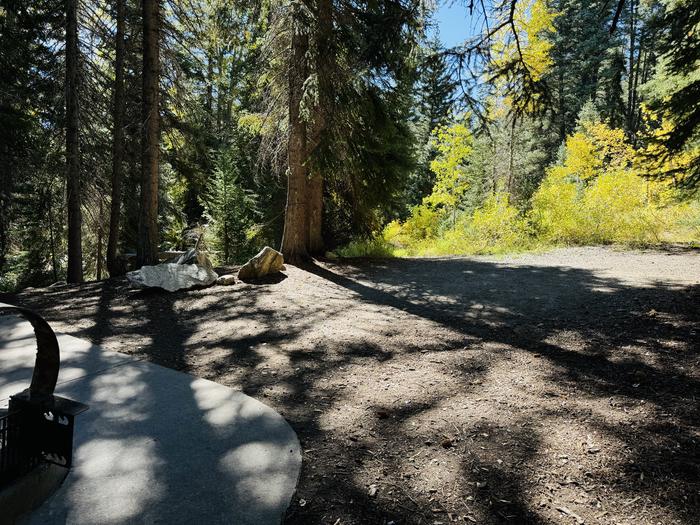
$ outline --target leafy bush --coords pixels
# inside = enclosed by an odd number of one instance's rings
[[[431,207],[424,205],[420,205],[413,208],[411,215],[400,228],[400,238],[406,238],[409,243],[417,241],[435,238],[438,234],[442,218],[442,214]]]
[[[26,271],[26,265],[22,259],[24,259],[23,254],[13,254],[7,261],[4,267],[0,269],[0,292],[16,292],[20,287],[22,276]]]
[[[533,196],[527,214],[512,205],[510,195],[502,190],[491,193],[472,211],[466,200],[466,190],[472,182],[466,167],[471,165],[472,139],[464,125],[440,129],[438,135],[439,155],[432,167],[436,175],[436,183],[432,194],[412,210],[409,218],[403,222],[394,221],[388,224],[381,234],[368,241],[352,243],[338,253],[368,256],[491,254],[522,251],[541,246],[602,244],[651,245],[669,242],[689,242],[697,244],[700,237],[700,201],[682,202],[671,180],[652,180],[637,156],[641,154],[628,143],[624,132],[599,121],[595,118],[580,118],[576,132],[567,138],[560,161],[546,171],[546,176]]]
[[[403,225],[396,220],[387,225],[382,234],[374,239],[376,246],[383,246],[383,256],[391,246],[394,255],[439,255],[462,254],[500,253],[525,249],[533,245],[527,221],[514,206],[509,203],[507,194],[499,192],[490,196],[472,214],[464,213],[453,223],[444,215],[426,206],[416,206],[410,218]]]
[[[379,235],[372,238],[353,241],[344,247],[335,250],[335,255],[348,258],[357,257],[391,257],[395,255],[395,251],[393,246],[384,240],[382,236]]]
[[[482,206],[475,211],[469,225],[469,229],[475,245],[482,243],[482,251],[490,252],[494,250],[498,251],[519,249],[529,244],[529,226],[518,210],[509,203],[509,197],[507,193],[499,192],[488,197]]]
[[[480,207],[471,214],[463,214],[453,227],[446,227],[438,238],[432,241],[413,244],[413,251],[419,255],[482,254],[489,254],[520,251],[529,247],[532,243],[527,223],[516,208],[509,203],[507,194],[500,192],[489,196]]]
[[[692,208],[676,203],[675,193],[668,183],[645,179],[635,167],[634,150],[625,141],[623,132],[599,123],[584,122],[578,132],[567,139],[563,162],[549,169],[546,178],[533,197],[530,219],[537,237],[546,243],[563,244],[596,244],[619,243],[631,245],[645,245],[677,241],[679,225],[690,220]]]

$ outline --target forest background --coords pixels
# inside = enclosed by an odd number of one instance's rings
[[[95,2],[91,0],[0,1],[0,288],[4,290],[122,274],[129,266],[156,263],[162,253],[199,244],[220,264],[241,263],[264,245],[278,246],[292,263],[314,255],[373,256],[502,253],[561,245],[619,243],[638,246],[700,242],[700,143],[698,129],[700,8],[692,1],[525,0],[437,5],[413,0],[309,0],[301,1],[191,0]],[[464,12],[464,40],[443,48],[435,20],[438,9]]]

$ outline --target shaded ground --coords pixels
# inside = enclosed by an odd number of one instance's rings
[[[63,365],[57,388],[60,395],[86,403],[90,409],[79,415],[74,440],[74,464],[70,476],[61,475],[56,484],[43,482],[49,494],[63,481],[57,492],[26,520],[13,519],[30,501],[43,501],[30,482],[25,487],[25,496],[16,491],[14,498],[0,490],[0,509],[0,525],[104,525],[131,524],[278,525],[294,493],[301,466],[301,451],[297,437],[285,420],[270,408],[239,391],[146,362],[138,357],[109,352],[86,341],[61,334],[59,338]],[[1,315],[0,321],[0,407],[8,397],[26,387],[33,371],[24,367],[35,343],[34,333],[30,324],[16,317]]]
[[[286,522],[295,524],[438,523],[696,523],[700,510],[700,359],[700,255],[696,252],[621,252],[588,247],[502,260],[483,258],[446,258],[320,263],[305,269],[289,268],[287,277],[260,284],[245,284],[172,294],[130,291],[123,281],[26,291],[15,300],[40,310],[57,330],[240,389],[278,409],[298,432],[304,451],[303,473]]]

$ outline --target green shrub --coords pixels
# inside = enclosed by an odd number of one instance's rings
[[[390,257],[394,256],[394,249],[391,244],[385,241],[383,237],[378,235],[373,238],[356,240],[341,248],[335,250],[335,255],[346,258],[359,257]]]
[[[618,243],[628,245],[651,245],[666,242],[686,242],[697,236],[698,228],[693,232],[693,219],[696,208],[689,204],[681,205],[670,200],[666,194],[668,190],[659,183],[646,180],[629,170],[616,170],[598,176],[588,184],[576,183],[551,171],[533,198],[530,219],[537,237],[545,243],[582,245]]]

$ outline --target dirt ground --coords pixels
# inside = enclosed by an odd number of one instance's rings
[[[286,275],[266,282],[175,293],[131,291],[124,280],[27,291],[12,299],[41,311],[60,331],[239,389],[281,411],[298,433],[304,450],[302,475],[286,520],[290,524],[514,523],[698,524],[700,513],[700,252],[689,250],[623,252],[601,248],[580,248],[509,258],[457,258],[327,261],[304,268],[288,267]]]

